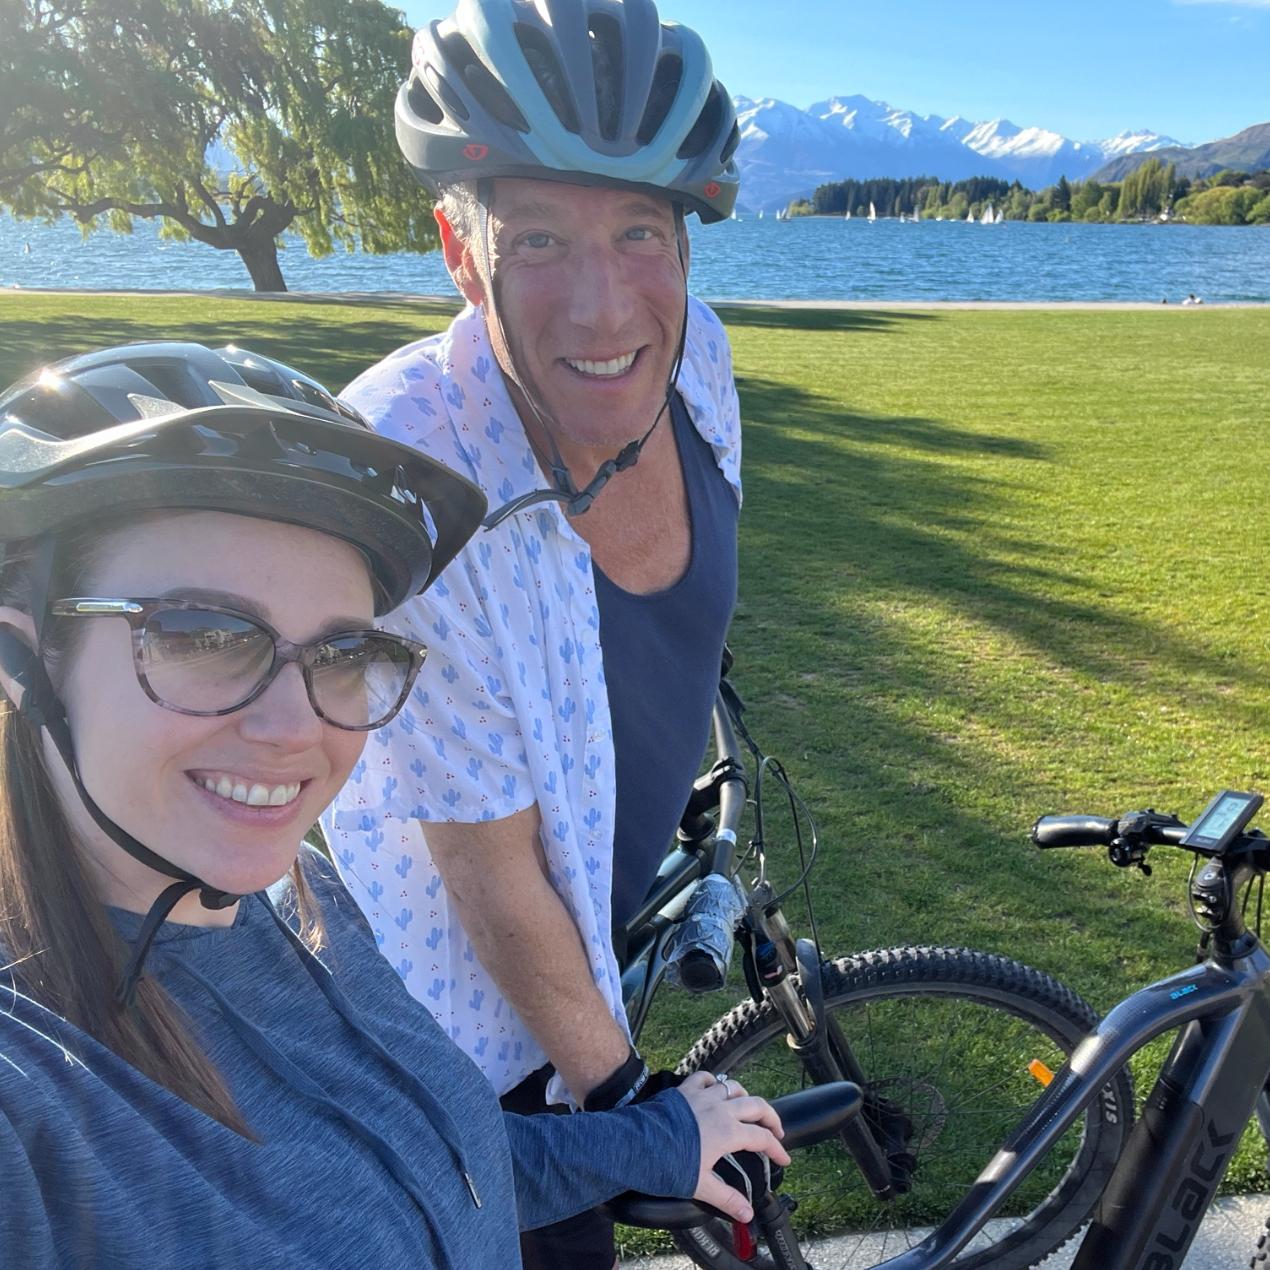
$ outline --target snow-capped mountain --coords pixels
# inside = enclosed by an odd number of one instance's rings
[[[1113,157],[1182,144],[1149,131],[1124,132],[1107,141],[1077,142],[1038,127],[1022,128],[1004,119],[978,123],[958,117],[923,116],[857,95],[831,98],[803,110],[774,99],[735,98],[742,137],[736,156],[742,171],[741,208],[750,210],[780,208],[793,198],[809,196],[818,184],[849,178],[932,176],[951,181],[974,176],[998,176],[1038,190],[1065,175],[1072,181],[1086,178]]]
[[[1149,152],[1174,146],[1189,148],[1174,140],[1146,130],[1123,131],[1115,137],[1099,143],[1107,160],[1121,157],[1127,154]]]

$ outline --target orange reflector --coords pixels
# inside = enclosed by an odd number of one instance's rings
[[[1028,1066],[1028,1071],[1033,1078],[1044,1087],[1048,1087],[1053,1080],[1055,1074],[1045,1063],[1038,1059],[1034,1059]]]

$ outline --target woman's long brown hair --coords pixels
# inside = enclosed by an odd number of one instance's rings
[[[42,740],[13,709],[0,705],[0,928],[0,969],[14,976],[19,989],[87,1033],[139,1071],[191,1105],[240,1134],[254,1139],[225,1081],[199,1045],[183,1012],[153,977],[142,977],[131,1010],[119,1005],[115,994],[127,957],[127,946],[113,925],[84,862],[46,768]],[[94,557],[110,539],[98,526],[93,533],[60,543],[53,595],[80,594]],[[297,861],[291,871],[303,937],[311,948],[320,945],[322,933],[316,907]],[[0,602],[29,612],[29,575],[25,564],[11,555],[0,579]],[[54,664],[69,653],[65,623],[52,622],[43,643],[47,661]]]

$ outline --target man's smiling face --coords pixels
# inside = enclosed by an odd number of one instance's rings
[[[491,340],[523,419],[534,419],[515,386],[518,380],[532,396],[563,448],[614,451],[649,428],[662,406],[678,347],[685,305],[687,248],[680,263],[680,220],[670,200],[636,191],[538,180],[498,179],[489,208],[489,258],[499,322],[490,322]],[[466,298],[482,303],[488,290],[479,243],[452,238],[446,245],[447,262]]]

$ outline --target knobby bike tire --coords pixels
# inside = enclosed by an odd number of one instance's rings
[[[1266,1219],[1266,1230],[1261,1233],[1254,1251],[1248,1264],[1254,1270],[1260,1270],[1264,1267],[1270,1266],[1270,1218]]]
[[[838,1142],[814,1147],[818,1177],[834,1178],[817,1196],[801,1188],[798,1161],[789,1171],[783,1191],[800,1201],[800,1225],[821,1231],[848,1226],[850,1234],[819,1246],[812,1259],[818,1270],[861,1270],[898,1254],[947,1216],[1041,1091],[1032,1058],[1056,1069],[1097,1021],[1097,1014],[1076,994],[1046,974],[1006,958],[964,949],[901,947],[858,954],[823,963],[825,1006],[842,1030],[866,1076],[866,1091],[902,1105],[914,1124],[910,1148],[917,1157],[910,1193],[888,1204],[876,1201]],[[973,1242],[954,1263],[959,1270],[1027,1270],[1076,1234],[1091,1212],[1126,1140],[1133,1117],[1133,1091],[1127,1072],[1120,1072],[1016,1194],[1022,1206]],[[754,1093],[773,1098],[808,1083],[787,1041],[784,1023],[770,1002],[745,1002],[717,1021],[681,1061],[679,1071],[727,1071]],[[677,1246],[699,1265],[718,1270],[771,1267],[765,1253],[748,1262],[704,1251],[707,1245],[731,1246],[729,1229],[719,1221],[703,1232],[672,1232]]]

